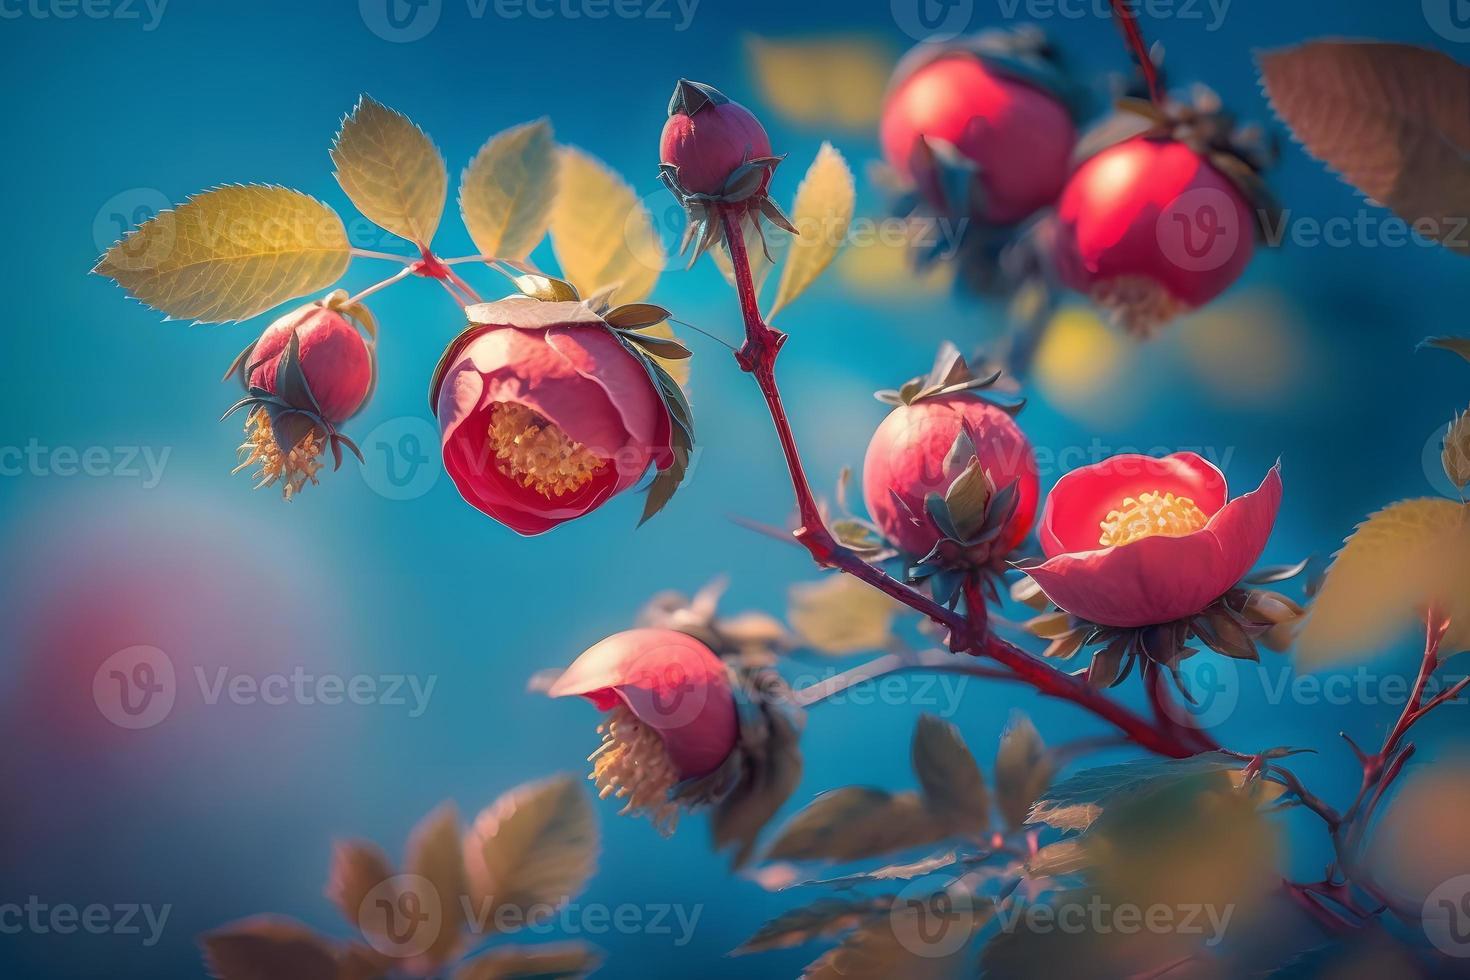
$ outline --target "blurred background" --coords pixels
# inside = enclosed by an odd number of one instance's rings
[[[366,0],[311,4],[27,0],[3,6],[0,68],[9,151],[0,156],[8,219],[0,418],[4,641],[0,902],[168,907],[161,929],[0,933],[7,976],[200,976],[196,935],[243,915],[276,911],[345,937],[323,889],[333,839],[370,837],[396,856],[415,821],[444,799],[471,815],[516,783],[558,772],[581,773],[597,739],[592,708],[526,693],[526,680],[627,625],[650,595],[730,576],[725,609],[784,612],[788,587],[819,577],[802,553],[735,525],[732,515],[781,525],[791,492],[758,395],[720,346],[695,334],[691,396],[702,442],[689,484],[659,518],[635,532],[639,503],[627,498],[539,539],[521,539],[464,505],[440,469],[424,388],[460,318],[437,285],[416,279],[379,296],[381,386],[349,431],[367,454],[289,503],[232,475],[239,424],[216,422],[235,395],[217,379],[268,319],[213,327],[166,321],[87,270],[126,229],[195,191],[231,181],[284,183],[356,215],[332,177],[326,149],[341,119],[363,91],[413,117],[443,149],[453,177],[492,132],[547,114],[559,139],[597,154],[635,185],[672,241],[679,215],[656,179],[656,143],[672,84],[681,76],[707,81],[759,112],[788,163],[776,173],[775,198],[786,202],[823,139],[831,139],[859,173],[859,214],[883,207],[862,168],[878,155],[873,117],[890,64],[918,38],[917,0],[645,0],[610,6],[587,1]],[[1223,467],[1235,493],[1251,488],[1279,457],[1288,489],[1267,560],[1326,559],[1362,517],[1395,499],[1453,493],[1437,468],[1438,438],[1470,392],[1465,363],[1414,349],[1425,334],[1465,333],[1466,264],[1447,250],[1382,232],[1391,220],[1288,142],[1271,183],[1294,220],[1353,222],[1341,238],[1265,249],[1225,298],[1141,348],[1079,305],[1064,314],[1039,353],[1022,422],[1041,453],[1044,488],[1066,469],[1117,451],[1201,450]],[[861,454],[884,409],[869,393],[926,370],[941,339],[976,348],[1002,329],[1002,311],[904,278],[882,257],[855,248],[778,322],[790,334],[780,378],[811,475],[825,487]],[[724,955],[796,898],[768,892],[709,852],[702,819],[688,819],[671,840],[601,805],[604,852],[583,904],[678,905],[699,915],[692,932],[566,930],[607,950],[606,976],[793,975],[816,954],[808,948],[733,960]],[[1435,3],[1142,5],[1144,31],[1166,46],[1172,83],[1208,82],[1241,117],[1270,123],[1251,52],[1332,34],[1432,45],[1464,61],[1466,37]],[[805,780],[787,810],[836,785],[911,788],[907,738],[920,711],[950,718],[986,766],[1012,708],[1024,708],[1050,743],[1101,732],[1098,722],[1017,688],[969,682],[954,697],[915,685],[891,704],[824,704],[807,719]],[[1357,781],[1340,729],[1374,742],[1400,708],[1378,697],[1316,698],[1280,694],[1286,660],[1225,676],[1217,730],[1227,746],[1319,746],[1298,768],[1323,795],[1346,802]],[[975,29],[1036,21],[1105,96],[1104,75],[1130,67],[1105,3],[962,0],[946,9]],[[173,704],[136,730],[111,722],[93,686],[109,657],[140,645],[160,650],[178,679]],[[709,262],[666,272],[653,297],[685,320],[732,341],[741,330],[733,293]],[[211,697],[210,684],[297,674],[366,679],[367,704]],[[1289,816],[1288,870],[1318,875],[1327,856],[1319,828]],[[1452,710],[1427,721],[1416,766],[1455,751],[1464,721]],[[846,97],[810,97],[800,59],[816,43]],[[451,201],[436,246],[446,256],[473,252]],[[1373,676],[1412,672],[1417,639],[1407,636]],[[355,290],[389,274],[391,265],[356,260],[344,285]],[[393,240],[359,220],[349,225],[354,246],[394,250]],[[817,677],[844,664],[807,659],[792,672]],[[484,270],[470,273],[482,294],[503,288]]]

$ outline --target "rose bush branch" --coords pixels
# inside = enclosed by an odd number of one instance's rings
[[[1059,671],[989,631],[979,610],[973,616],[979,626],[916,589],[883,572],[837,542],[823,520],[805,470],[775,378],[775,363],[787,335],[768,326],[761,315],[737,207],[722,207],[720,216],[733,267],[746,332],[745,341],[735,355],[741,369],[755,378],[771,415],[793,484],[800,524],[793,535],[821,566],[842,571],[861,580],[948,630],[952,651],[995,660],[1015,678],[1045,695],[1074,703],[1116,727],[1141,748],[1166,757],[1186,757],[1216,747],[1207,735],[1165,718],[1151,722],[1092,687],[1085,678]],[[968,603],[983,610],[983,602]]]
[[[1361,862],[1362,845],[1373,816],[1415,752],[1415,745],[1405,739],[1412,728],[1436,708],[1452,700],[1470,684],[1470,677],[1461,680],[1426,700],[1425,692],[1441,661],[1441,645],[1450,626],[1449,619],[1432,607],[1425,616],[1425,647],[1412,688],[1404,708],[1375,752],[1365,752],[1346,733],[1342,734],[1363,770],[1359,788],[1348,810],[1340,812],[1308,789],[1295,774],[1279,766],[1269,766],[1269,771],[1309,810],[1319,817],[1329,830],[1334,850],[1334,863],[1325,881],[1307,884],[1287,882],[1285,888],[1299,903],[1316,905],[1309,910],[1319,917],[1323,909],[1317,904],[1322,896],[1366,919],[1372,910],[1361,909],[1353,897],[1349,886],[1355,886],[1374,902],[1411,921],[1418,921],[1422,911],[1413,903],[1401,900],[1379,886]],[[1343,880],[1335,880],[1339,871]]]

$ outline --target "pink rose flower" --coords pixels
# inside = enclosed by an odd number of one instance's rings
[[[1125,454],[1070,472],[1057,481],[1044,505],[1039,534],[1046,562],[1026,570],[1052,602],[1077,618],[1106,627],[1133,628],[1172,622],[1193,617],[1236,586],[1261,556],[1273,527],[1283,491],[1278,463],[1256,490],[1229,501],[1226,480],[1217,468],[1194,453],[1178,453],[1162,458]]]
[[[736,704],[726,665],[704,643],[676,630],[643,628],[621,632],[601,641],[579,656],[546,692],[552,697],[583,696],[609,715],[599,729],[604,741],[594,756],[593,777],[603,797],[611,795],[627,800],[624,812],[648,812],[660,826],[671,826],[678,813],[669,793],[680,781],[705,777],[721,767],[737,746],[738,729]]]
[[[430,391],[440,426],[444,466],[466,502],[522,535],[534,535],[588,513],[638,482],[652,464],[662,471],[673,463],[671,417],[643,363],[616,339],[603,320],[581,303],[516,298],[478,307],[484,320],[457,338],[445,354]]]

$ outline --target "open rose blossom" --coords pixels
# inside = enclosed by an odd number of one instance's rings
[[[1078,618],[1102,626],[1133,628],[1175,622],[1197,615],[1237,585],[1260,557],[1274,524],[1283,490],[1278,466],[1271,469],[1258,489],[1230,501],[1225,478],[1217,468],[1196,454],[1184,452],[1161,458],[1124,454],[1068,473],[1057,482],[1046,501],[1038,533],[1046,562],[1026,570],[1055,605]]]
[[[679,782],[706,777],[720,769],[737,747],[738,728],[736,703],[726,666],[704,643],[676,630],[643,628],[621,632],[599,642],[577,658],[546,692],[553,697],[582,696],[608,715],[598,729],[603,743],[593,755],[593,778],[602,797],[614,796],[627,801],[623,812],[647,813],[662,828],[673,829],[679,807],[670,794]]]
[[[580,302],[545,302],[519,297],[472,307],[474,325],[453,342],[445,354],[430,392],[440,426],[444,466],[466,502],[522,535],[534,535],[588,513],[637,483],[652,463],[662,472],[673,464],[672,418],[645,364],[624,346],[602,318]]]

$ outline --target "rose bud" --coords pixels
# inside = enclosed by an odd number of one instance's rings
[[[751,112],[710,85],[680,79],[670,101],[667,121],[659,139],[660,178],[688,212],[689,221],[680,250],[682,254],[694,246],[693,260],[723,238],[724,230],[719,214],[720,209],[736,209],[759,230],[761,215],[793,234],[796,230],[767,193],[772,175],[781,158],[772,155],[771,142],[763,126]]]
[[[1237,130],[1211,93],[1203,93],[1196,104],[1130,110],[1097,127],[1100,134],[1112,132],[1121,124],[1141,132],[1097,152],[1075,170],[1060,198],[1052,241],[1052,261],[1061,280],[1108,310],[1119,324],[1145,337],[1177,316],[1204,306],[1236,281],[1252,259],[1257,231],[1275,208],[1261,176],[1269,154],[1257,147],[1258,134],[1251,128]]]
[[[465,501],[521,535],[534,535],[595,510],[612,497],[636,485],[652,464],[659,472],[645,511],[645,520],[673,491],[655,493],[664,478],[679,483],[690,446],[687,408],[672,379],[654,371],[629,338],[641,336],[619,331],[582,302],[539,302],[526,296],[467,308],[472,324],[445,352],[431,386],[431,399],[440,425],[444,466]]]
[[[1129,642],[1153,660],[1169,664],[1186,652],[1182,644],[1192,635],[1226,655],[1255,659],[1254,639],[1282,620],[1291,608],[1274,595],[1254,596],[1238,586],[1265,549],[1280,503],[1283,490],[1278,466],[1272,468],[1256,490],[1229,501],[1226,480],[1218,469],[1196,454],[1184,452],[1160,458],[1125,453],[1068,473],[1058,481],[1045,502],[1038,534],[1046,561],[1025,570],[1053,603],[1076,619],[1092,640],[1113,642],[1120,657]]]
[[[1036,34],[991,32],[953,44],[925,44],[913,51],[897,69],[882,109],[880,139],[887,164],[938,213],[974,217],[988,224],[1010,225],[1056,200],[1067,178],[1077,134],[1068,100],[1070,86],[1050,62],[1044,41]]]
[[[308,480],[316,485],[323,452],[330,444],[339,467],[344,445],[357,454],[356,448],[336,427],[362,409],[375,383],[375,363],[371,345],[353,319],[371,334],[376,331],[370,313],[359,304],[344,306],[345,293],[338,292],[319,303],[312,303],[275,320],[254,344],[241,353],[225,377],[238,376],[250,394],[225,415],[247,406],[246,442],[239,448],[243,459],[234,472],[258,466],[258,487],[281,483],[286,500],[302,489]]]
[[[667,629],[632,629],[600,641],[577,658],[546,691],[551,697],[584,696],[608,716],[598,728],[603,743],[592,756],[592,778],[603,798],[612,796],[626,801],[622,812],[647,814],[662,831],[673,831],[681,808],[675,792],[679,784],[708,777],[720,770],[738,746],[738,727],[736,701],[727,667],[707,646],[684,633]]]
[[[930,376],[915,379],[896,392],[879,392],[879,398],[899,406],[875,430],[864,459],[863,492],[868,511],[884,537],[921,565],[917,572],[979,568],[999,569],[1001,560],[1023,541],[1031,528],[1039,495],[1037,469],[1032,446],[1007,409],[974,394],[993,383],[998,376],[975,377],[955,348],[946,344]]]

